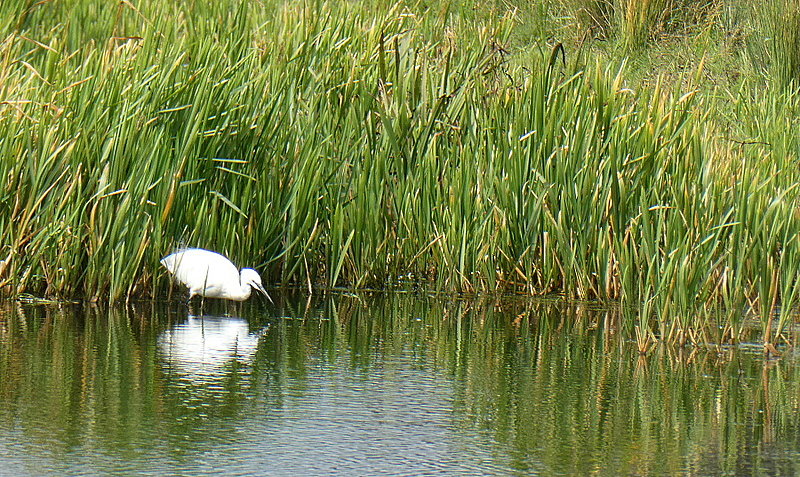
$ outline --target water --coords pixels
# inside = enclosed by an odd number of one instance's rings
[[[748,349],[660,349],[640,359],[633,344],[620,339],[611,313],[558,302],[473,302],[413,295],[391,295],[379,297],[290,298],[270,309],[251,302],[238,310],[217,304],[206,307],[204,316],[190,316],[181,304],[138,304],[130,308],[59,307],[6,304],[0,308],[0,475],[587,475],[796,475],[800,469],[800,368],[792,355],[773,362]]]

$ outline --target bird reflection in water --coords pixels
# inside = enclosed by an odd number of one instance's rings
[[[175,325],[162,333],[158,340],[158,347],[171,369],[190,378],[197,378],[203,381],[210,377],[224,374],[226,366],[232,362],[249,363],[255,354],[260,337],[267,331],[266,327],[254,332],[250,332],[248,321],[240,317],[212,316],[208,315],[198,316],[190,315],[186,321]]]

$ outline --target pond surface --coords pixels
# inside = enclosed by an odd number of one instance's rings
[[[477,302],[402,294],[377,296],[284,297],[277,307],[248,303],[238,309],[208,302],[202,314],[192,315],[182,303],[141,303],[128,308],[61,307],[6,304],[0,306],[0,475],[331,475],[672,475],[796,475],[800,470],[800,369],[794,356],[766,362],[759,352],[746,349],[658,349],[644,358],[613,329],[613,312],[588,309],[586,305],[521,300]]]

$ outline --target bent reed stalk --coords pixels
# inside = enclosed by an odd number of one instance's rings
[[[471,23],[453,12],[402,5],[369,8],[357,3],[166,2],[150,0],[97,11],[93,2],[6,4],[0,58],[0,172],[7,182],[0,193],[0,284],[5,293],[115,300],[163,293],[169,285],[158,259],[183,243],[217,250],[237,262],[259,260],[266,282],[321,287],[402,286],[416,280],[446,291],[560,293],[572,298],[618,300],[630,316],[624,323],[645,348],[654,337],[675,342],[728,342],[740,337],[749,311],[757,313],[769,343],[784,340],[798,294],[800,252],[795,226],[798,207],[797,136],[789,131],[799,100],[792,92],[736,93],[730,99],[739,121],[730,136],[749,138],[747,143],[720,138],[709,115],[715,97],[700,97],[695,90],[674,93],[659,83],[642,92],[625,89],[619,68],[592,64],[582,68],[560,66],[556,55],[509,55],[508,43],[515,24],[511,15],[485,24]]]

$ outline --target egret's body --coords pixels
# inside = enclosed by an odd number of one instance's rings
[[[240,271],[232,262],[222,255],[208,250],[191,248],[178,251],[162,259],[161,263],[178,281],[189,289],[190,299],[197,295],[205,297],[227,299],[237,301],[243,301],[249,298],[253,287],[269,298],[261,283],[261,278],[257,271],[246,267]]]

